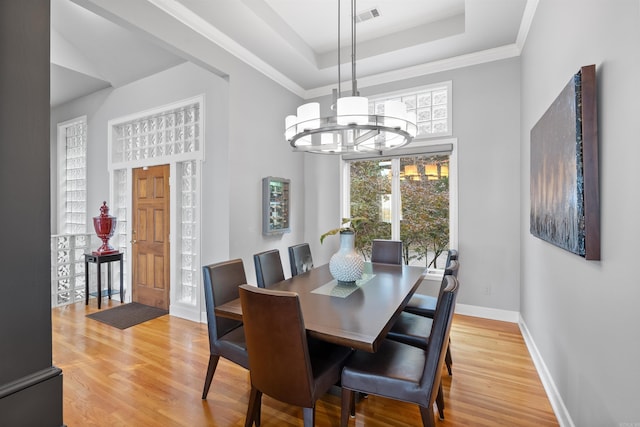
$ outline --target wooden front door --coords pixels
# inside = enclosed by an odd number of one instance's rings
[[[133,301],[143,304],[168,310],[170,290],[170,251],[169,232],[170,228],[169,165],[162,165],[149,167],[133,169],[132,262],[132,270],[133,282],[132,297]]]

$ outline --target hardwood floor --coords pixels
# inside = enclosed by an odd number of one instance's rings
[[[97,310],[93,299],[88,307],[81,303],[52,309],[54,365],[63,369],[64,422],[70,427],[105,426],[243,426],[249,392],[249,376],[247,371],[223,359],[219,363],[207,400],[200,400],[209,354],[206,325],[168,316],[164,316],[122,331],[84,316]],[[456,315],[452,329],[453,377],[443,374],[446,409],[444,421],[435,420],[438,427],[467,426],[558,426],[557,422],[516,324]],[[372,396],[357,404],[356,419],[350,421],[350,426],[418,426],[422,424],[417,406]],[[302,410],[263,396],[262,426],[302,426]],[[340,402],[339,396],[327,395],[318,402],[316,412],[316,426],[339,426]],[[121,303],[105,300],[102,310]]]

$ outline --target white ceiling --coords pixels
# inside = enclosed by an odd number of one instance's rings
[[[381,16],[356,24],[357,77],[360,86],[393,79],[518,55],[527,30],[532,0],[358,0],[356,14],[376,8]],[[338,5],[335,0],[136,0],[129,7],[161,9],[184,25],[199,32],[301,96],[315,96],[337,83]],[[112,22],[119,20],[93,4],[102,0],[52,0],[51,23],[51,105],[54,106],[107,87],[118,87],[184,62],[179,52],[170,53],[141,32],[125,29]],[[341,0],[341,70],[343,83],[351,80],[350,2]],[[84,6],[103,14],[106,18],[89,11]]]

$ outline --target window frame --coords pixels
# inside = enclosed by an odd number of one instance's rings
[[[400,162],[400,157],[428,155],[449,155],[449,248],[458,248],[458,168],[457,149],[458,143],[457,138],[448,138],[427,142],[423,142],[409,148],[394,150],[379,155],[365,154],[342,155],[341,180],[341,210],[343,219],[351,216],[350,184],[351,180],[350,165],[351,161],[372,160],[389,157],[392,161],[392,203],[398,207],[400,200],[400,178],[399,174]],[[393,210],[391,239],[400,240],[400,223],[397,210]],[[445,270],[441,268],[435,269],[429,268],[428,274],[442,274]]]

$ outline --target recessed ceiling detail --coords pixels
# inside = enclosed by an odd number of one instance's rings
[[[116,87],[176,65],[188,57],[208,68],[226,72],[211,54],[212,49],[221,48],[301,97],[314,96],[334,83],[337,72],[337,0],[239,0],[219,2],[196,0],[149,0],[138,2],[113,2],[106,0],[51,0],[52,28],[70,45],[83,55],[84,66],[73,70]],[[524,40],[538,0],[358,0],[357,7],[362,11],[357,33],[357,52],[359,87],[379,84],[413,76],[517,56]],[[348,51],[350,7],[341,7],[341,46]],[[173,25],[161,25],[153,21],[140,22],[140,16],[157,16],[163,13]],[[186,51],[182,51],[184,38],[201,38]],[[342,51],[343,63],[349,60],[350,52]],[[86,73],[91,69],[100,73]]]

